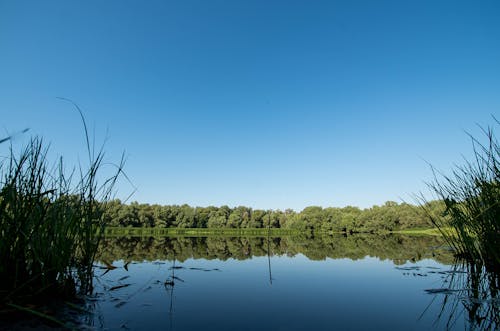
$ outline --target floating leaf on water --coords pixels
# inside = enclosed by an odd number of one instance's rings
[[[185,267],[181,266],[174,266],[169,268],[170,269],[175,269],[173,270],[181,269],[185,269]]]
[[[87,301],[96,302],[100,300],[99,298],[93,297],[87,297],[86,299]],[[101,293],[95,293],[98,294],[103,294]]]
[[[122,301],[120,302],[115,305],[116,308],[120,308],[121,307],[127,303],[126,301]]]
[[[451,294],[452,292],[453,291],[448,288],[440,288],[436,289],[426,289],[425,292],[429,294]]]
[[[130,276],[128,275],[126,276],[124,276],[118,279],[120,281],[124,280],[128,278],[130,278]]]
[[[427,292],[429,294],[451,294],[455,292],[460,292],[464,290],[462,289],[458,289],[442,288],[439,288],[435,289],[426,289],[425,292]]]
[[[124,284],[120,285],[114,286],[109,289],[109,291],[111,291],[126,287],[130,286],[132,284]]]
[[[112,264],[105,261],[102,262],[105,264],[105,265],[106,266],[101,268],[106,269],[112,270],[117,268],[116,266],[112,265]]]
[[[204,271],[206,272],[207,271],[219,271],[221,270],[217,268],[211,269],[207,269],[195,267],[191,267],[187,269],[191,270]],[[179,267],[174,267],[177,269],[181,269],[183,267],[177,268]]]
[[[402,270],[410,271],[414,270],[418,270],[421,268],[418,266],[413,266],[411,267],[395,267],[395,269]]]

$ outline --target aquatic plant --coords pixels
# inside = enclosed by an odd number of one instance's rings
[[[99,184],[98,181],[103,163],[104,154],[102,149],[95,151],[89,140],[85,123],[84,123],[89,162],[87,168],[81,165],[68,174],[65,172],[62,158],[52,167],[48,160],[48,149],[40,137],[32,137],[26,147],[16,154],[11,144],[7,155],[0,164],[0,259],[0,302],[12,304],[56,296],[74,296],[76,292],[87,293],[92,292],[93,263],[105,226],[102,215],[112,194],[114,185],[123,168],[123,157],[111,176]]]
[[[447,176],[433,168],[434,180],[429,186],[445,204],[445,213],[440,215],[428,213],[432,222],[441,232],[458,257],[479,265],[484,265],[488,270],[499,272],[500,268],[500,148],[492,127],[481,128],[486,139],[484,143],[471,135],[474,159],[470,161],[466,160],[464,165],[455,167],[451,175]],[[495,118],[496,125],[500,124]]]
[[[429,307],[437,304],[440,306],[439,313],[436,317],[435,324],[442,323],[446,330],[451,330],[456,329],[457,321],[464,320],[469,330],[498,330],[500,326],[500,298],[499,296],[500,278],[498,274],[492,272],[488,272],[485,267],[480,267],[476,264],[467,262],[462,260],[462,262],[455,264],[451,270],[441,272],[444,276],[442,288],[430,289],[424,291],[434,297],[427,308],[421,316],[423,316]]]

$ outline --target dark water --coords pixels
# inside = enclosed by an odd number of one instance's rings
[[[461,330],[482,325],[471,325],[469,311],[464,307],[468,301],[466,285],[463,269],[453,265],[449,251],[441,248],[439,238],[392,236],[340,237],[288,238],[125,238],[106,240],[99,256],[101,269],[97,270],[96,295],[89,301],[91,313],[85,317],[90,329],[115,330],[429,330]],[[479,312],[486,314],[493,301],[477,301]],[[113,265],[116,269],[104,269],[106,264]]]

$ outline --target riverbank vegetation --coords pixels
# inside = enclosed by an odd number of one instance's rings
[[[500,147],[492,126],[485,129],[481,128],[484,135],[481,140],[471,135],[473,154],[472,160],[465,160],[465,164],[456,166],[450,176],[446,175],[434,169],[434,181],[429,185],[446,207],[443,214],[434,214],[427,210],[430,219],[453,250],[456,272],[451,274],[444,280],[443,295],[441,302],[441,312],[450,307],[451,313],[447,318],[447,326],[452,326],[456,319],[461,317],[464,313],[472,329],[483,330],[497,330],[500,324],[499,290],[500,286]],[[496,125],[500,124],[495,118]]]
[[[86,166],[81,165],[68,174],[65,169],[62,158],[54,165],[48,161],[48,149],[40,137],[32,137],[26,147],[19,152],[14,151],[12,145],[6,150],[7,154],[0,163],[0,255],[2,262],[0,266],[0,303],[19,308],[25,304],[56,297],[74,297],[77,292],[86,293],[92,292],[93,266],[96,252],[103,234],[105,222],[103,216],[114,185],[123,163],[119,164],[116,172],[101,184],[97,181],[103,165],[104,153],[100,150],[94,151],[87,134],[88,162]]]
[[[464,165],[456,166],[453,172],[450,176],[443,175],[435,170],[435,180],[429,185],[444,204],[445,214],[435,214],[428,210],[428,214],[431,221],[440,231],[446,240],[454,249],[458,257],[477,266],[483,266],[500,275],[500,146],[492,128],[483,129],[485,143],[470,135],[474,154],[472,161],[465,161]],[[497,120],[496,125],[500,124]]]
[[[387,202],[383,205],[365,209],[349,206],[341,208],[312,206],[298,212],[289,209],[284,211],[278,210],[260,210],[241,206],[233,208],[226,206],[192,207],[188,205],[174,205],[140,204],[136,202],[125,204],[118,200],[109,201],[104,217],[109,227],[136,227],[166,229],[174,228],[181,229],[193,228],[206,229],[279,229],[298,232],[309,231],[332,233],[376,233],[397,231],[411,229],[427,229],[432,227],[428,215],[421,207],[405,203]],[[444,204],[439,201],[431,201],[426,204],[426,210],[434,215],[441,215],[444,210]]]

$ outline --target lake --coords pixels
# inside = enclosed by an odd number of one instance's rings
[[[313,238],[287,237],[260,238],[256,237],[219,237],[107,238],[99,251],[95,295],[89,299],[89,311],[83,322],[91,325],[90,329],[107,330],[377,330],[413,330],[436,329],[462,330],[469,327],[470,312],[465,307],[464,287],[457,291],[457,279],[466,274],[460,267],[454,266],[450,251],[443,247],[439,237],[427,236],[354,236],[325,236]]]

